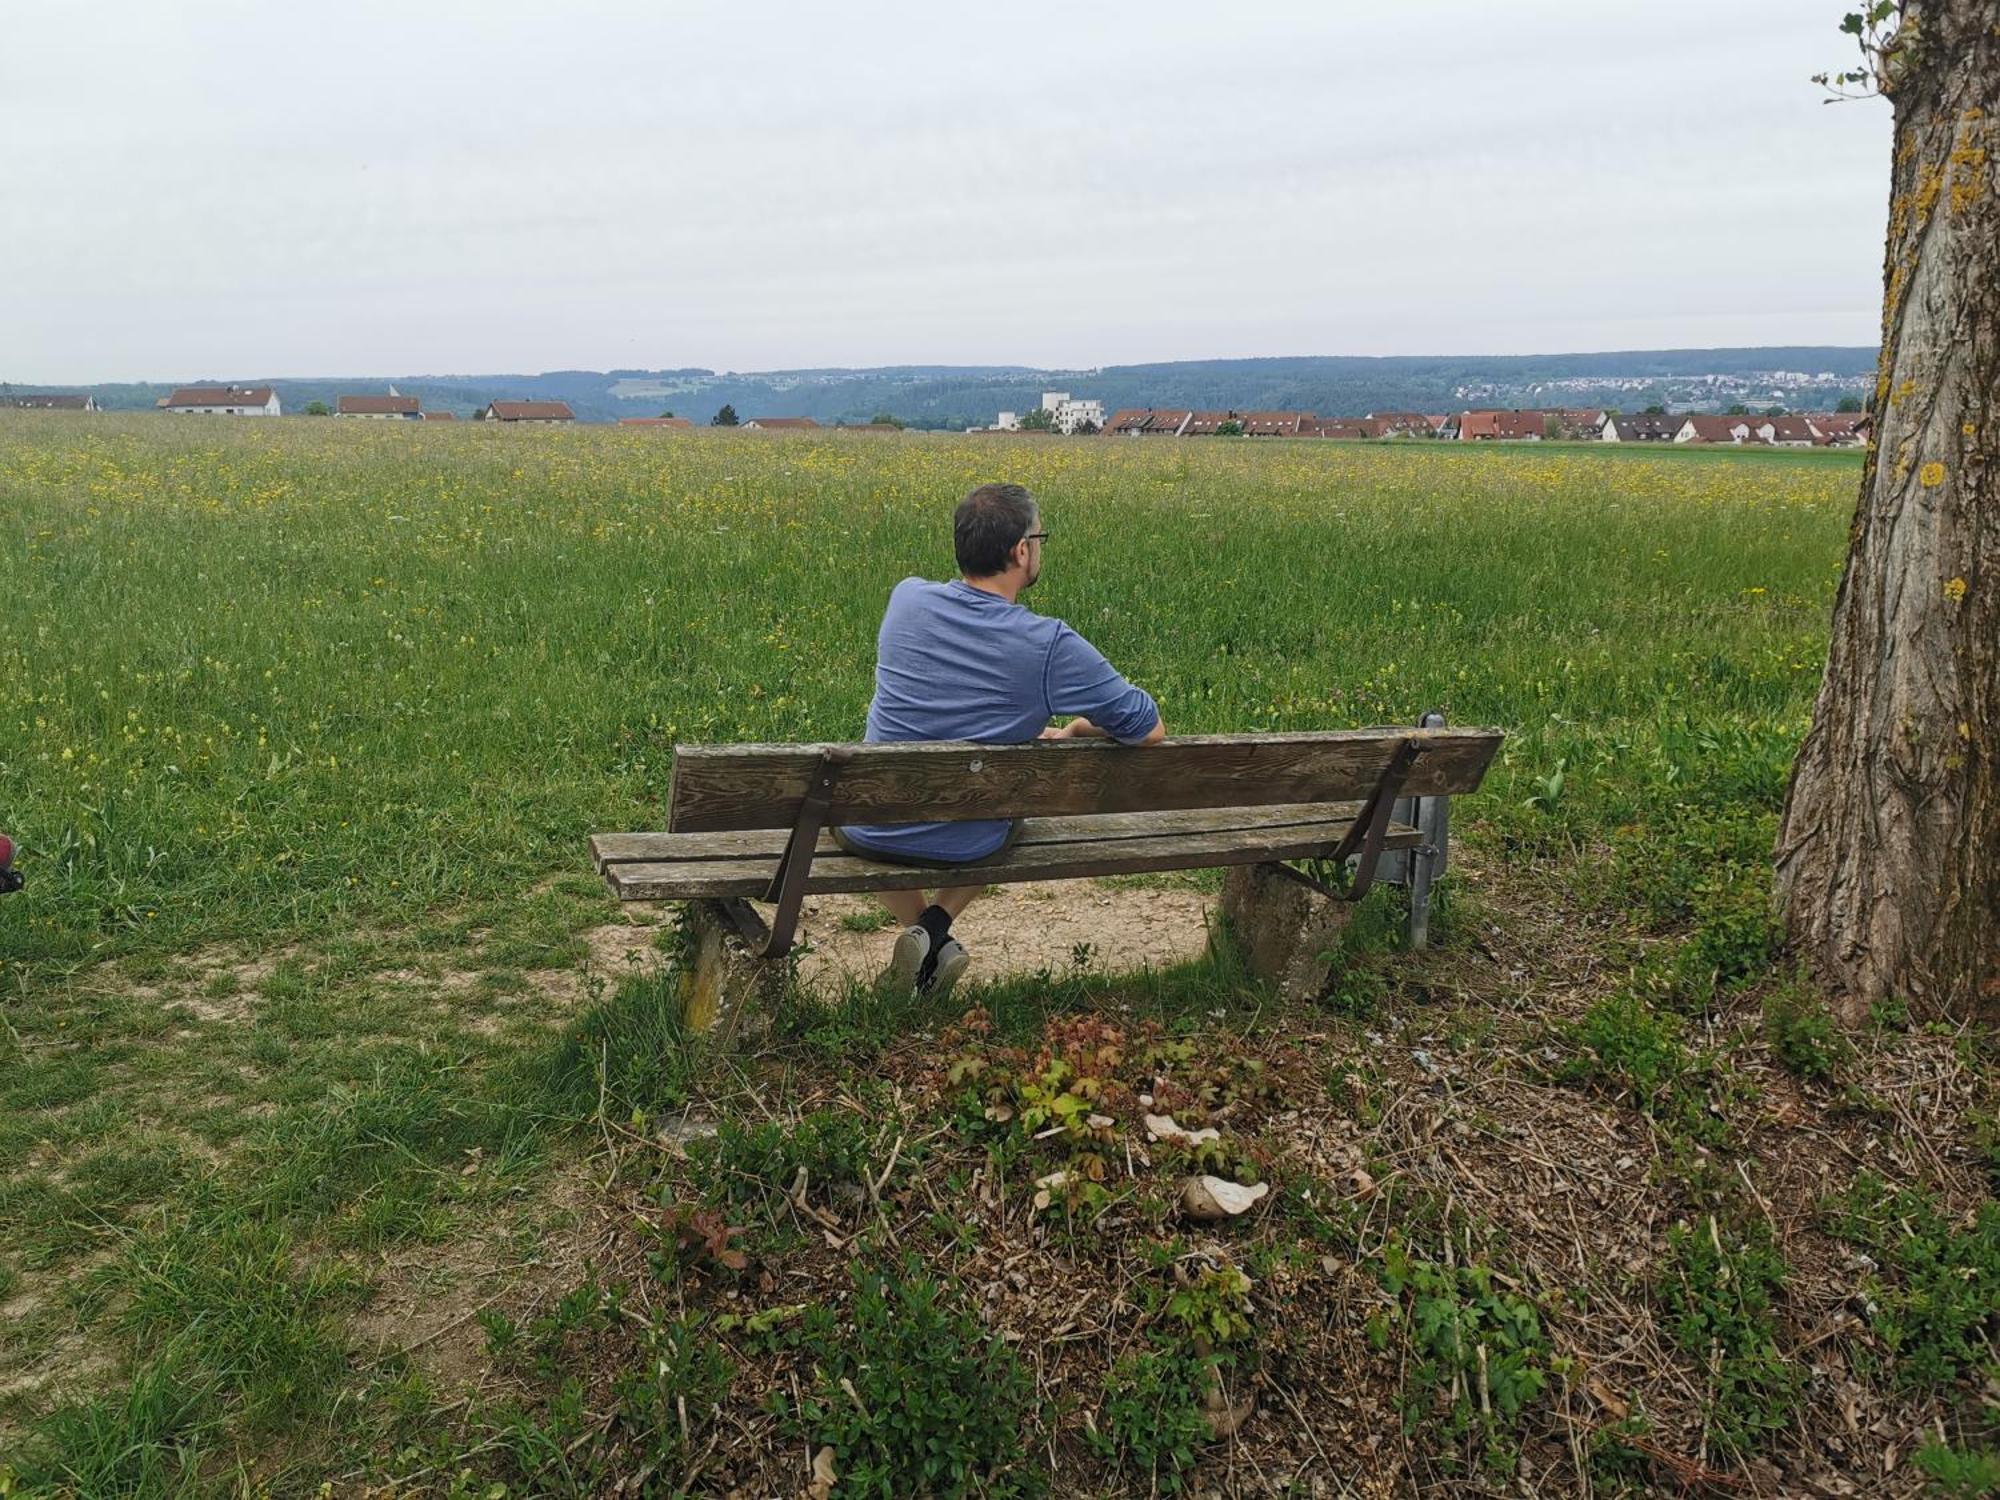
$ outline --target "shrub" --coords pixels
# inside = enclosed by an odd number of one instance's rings
[[[913,1256],[897,1272],[859,1271],[849,1337],[826,1339],[828,1319],[815,1319],[810,1330],[822,1334],[815,1388],[799,1415],[810,1441],[835,1448],[841,1494],[895,1499],[908,1495],[1018,1497],[1042,1494],[1047,1480],[1030,1458],[1038,1412],[1032,1378],[1012,1351],[968,1312],[950,1306],[958,1285],[924,1276]]]
[[[1909,1386],[1944,1386],[1971,1371],[2000,1377],[2000,1360],[1996,1360],[1984,1331],[2000,1298],[2000,1204],[1986,1199],[1967,1222],[1953,1225],[1929,1195],[1917,1189],[1890,1190],[1872,1173],[1863,1172],[1835,1207],[1834,1230],[1874,1254],[1887,1273],[1868,1282],[1870,1325],[1894,1359],[1896,1379]]]
[[[1184,1472],[1195,1464],[1199,1447],[1211,1438],[1203,1412],[1203,1399],[1215,1375],[1213,1363],[1184,1350],[1156,1349],[1129,1355],[1117,1362],[1106,1379],[1105,1394],[1089,1436],[1090,1445],[1122,1475],[1149,1492],[1172,1494],[1180,1492]]]
[[[1512,1473],[1518,1456],[1517,1430],[1521,1417],[1547,1386],[1551,1348],[1533,1300],[1497,1289],[1492,1269],[1478,1263],[1454,1266],[1418,1258],[1394,1239],[1385,1248],[1377,1274],[1384,1287],[1400,1300],[1394,1316],[1406,1324],[1415,1360],[1407,1380],[1423,1394],[1405,1398],[1405,1426],[1412,1432],[1426,1412],[1443,1412],[1442,1435],[1453,1442],[1473,1432],[1480,1437],[1485,1465],[1496,1473]],[[1379,1349],[1388,1346],[1390,1319],[1380,1314],[1370,1322],[1369,1335]]]
[[[1850,1049],[1824,1002],[1801,982],[1782,986],[1766,998],[1763,1012],[1765,1034],[1779,1060],[1800,1077],[1814,1081],[1829,1081],[1846,1059]]]
[[[1754,1450],[1766,1437],[1789,1427],[1799,1402],[1802,1372],[1777,1349],[1776,1300],[1782,1291],[1786,1267],[1763,1229],[1727,1239],[1714,1216],[1698,1226],[1680,1225],[1668,1231],[1668,1269],[1658,1291],[1675,1342],[1708,1376],[1708,1407],[1711,1435],[1721,1447],[1742,1456]]]

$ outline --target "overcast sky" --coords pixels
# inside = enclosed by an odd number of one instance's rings
[[[1164,359],[1278,354],[1503,353],[1781,343],[1872,343],[1877,335],[1890,121],[1882,102],[1823,106],[1808,75],[1846,60],[1837,0],[1687,0],[1670,7],[1574,0],[1129,6],[346,0],[322,6],[263,0],[0,0],[0,379],[39,382],[692,366],[746,370],[829,364],[1000,363],[1074,367]]]

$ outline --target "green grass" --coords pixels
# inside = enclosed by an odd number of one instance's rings
[[[1815,682],[1856,469],[1821,455],[1704,456],[1250,444],[1018,444],[942,439],[883,445],[710,436],[650,445],[618,432],[360,431],[327,423],[174,427],[140,416],[71,425],[10,413],[0,443],[0,724],[9,730],[0,791],[31,887],[0,910],[0,979],[101,957],[406,922],[447,902],[510,897],[545,872],[578,869],[584,833],[656,821],[673,740],[843,738],[860,730],[881,600],[898,577],[948,571],[948,507],[971,483],[1003,473],[1035,488],[1054,533],[1035,606],[1067,617],[1159,698],[1177,730],[1224,731],[1408,721],[1428,706],[1515,732],[1495,793],[1525,797],[1528,777],[1567,758],[1573,799],[1665,752],[1673,730],[1717,725],[1785,747],[1797,740]]]
[[[577,1144],[694,1108],[722,1065],[681,1028],[668,979],[578,973],[585,931],[616,916],[585,862],[589,832],[659,825],[674,741],[847,738],[861,729],[881,601],[897,578],[949,572],[948,510],[977,481],[1016,478],[1036,490],[1053,534],[1034,607],[1067,618],[1158,697],[1174,731],[1215,732],[1410,722],[1427,707],[1509,731],[1486,790],[1458,809],[1466,849],[1574,878],[1576,900],[1654,945],[1571,1048],[1604,1092],[1690,1119],[1706,1097],[1700,1018],[1770,975],[1765,859],[1785,769],[1811,709],[1859,456],[1528,447],[807,439],[309,423],[195,424],[0,413],[0,825],[19,841],[27,890],[0,901],[0,1294],[35,1306],[0,1334],[0,1442],[28,1433],[13,1469],[36,1488],[147,1495],[214,1492],[240,1471],[281,1494],[393,1454],[452,1483],[420,1372],[357,1347],[351,1325],[386,1257],[524,1226]],[[999,1037],[1025,1041],[1053,1019],[1117,1006],[1178,1036],[1212,1024],[1255,1032],[1269,1007],[1226,952],[1166,975],[1027,975],[977,991]],[[860,991],[785,1001],[772,1042],[806,1064],[854,1069],[962,1010]],[[580,1395],[478,1416],[509,1474],[551,1492],[589,1493],[603,1476]],[[1109,1452],[1127,1473],[1178,1476],[1190,1451],[1189,1370],[1134,1359],[1117,1379]],[[987,1355],[944,1282],[919,1284],[885,1269],[876,1294],[960,1352],[930,1395],[948,1417]],[[1839,1062],[1805,1001],[1773,1005],[1772,1044],[1808,1078]],[[946,1455],[953,1474],[983,1473],[1040,1419],[1020,1405]],[[637,1387],[617,1400],[661,1455],[703,1439]],[[696,1322],[660,1321],[647,1336],[656,1359],[709,1381]],[[888,1485],[918,1471],[904,1431],[854,1432]],[[1324,1014],[1367,1016],[1385,988],[1370,972]],[[742,1144],[743,1157],[794,1165],[805,1146],[792,1136]],[[67,1367],[76,1347],[104,1354],[77,1384],[13,1382]],[[556,1342],[606,1315],[580,1303]],[[1215,888],[1207,875],[1114,882]]]

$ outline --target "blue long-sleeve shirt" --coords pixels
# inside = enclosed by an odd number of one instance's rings
[[[1091,644],[1069,626],[957,580],[941,584],[909,577],[894,587],[878,636],[875,694],[868,713],[866,739],[872,742],[956,739],[998,744],[1031,742],[1055,715],[1082,715],[1120,743],[1141,742],[1160,720],[1152,696],[1126,681]],[[1007,838],[1008,821],[978,821],[845,828],[845,837],[861,848],[902,858],[972,860],[995,852]]]

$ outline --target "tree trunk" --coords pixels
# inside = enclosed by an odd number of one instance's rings
[[[1881,70],[1881,88],[1894,104],[1895,144],[1874,428],[1835,609],[1829,660],[1810,728],[1793,770],[1776,849],[1776,900],[1792,943],[1852,1015],[1882,997],[1901,997],[1924,1013],[1968,1020],[2000,1013],[2000,489],[2000,32],[1991,0],[1909,0]]]

